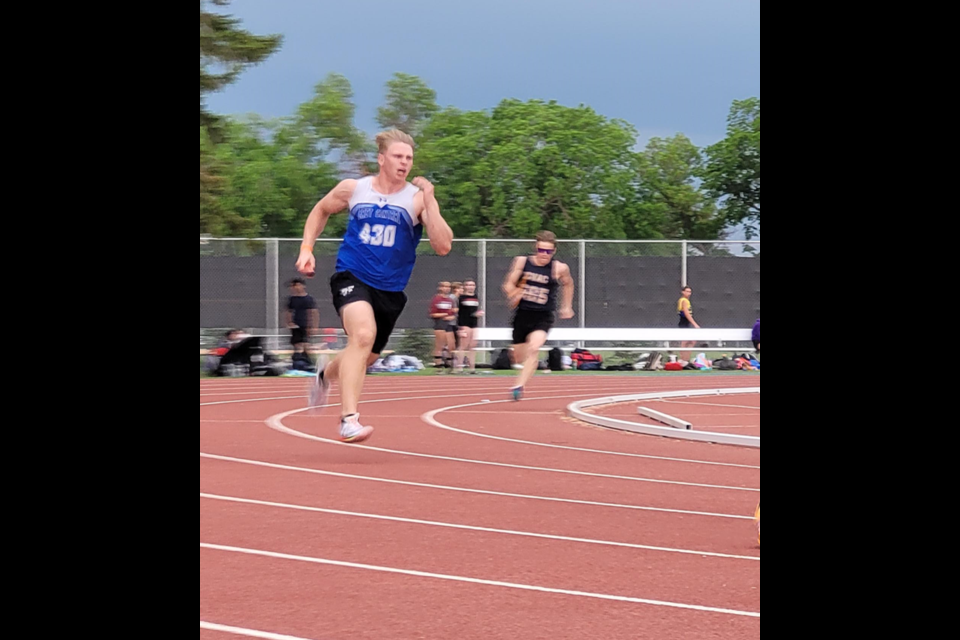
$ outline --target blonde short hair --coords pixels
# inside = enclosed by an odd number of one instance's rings
[[[396,129],[388,131],[382,132],[375,137],[379,153],[386,153],[392,143],[399,142],[407,144],[412,148],[416,146],[412,137],[406,133],[399,130]]]

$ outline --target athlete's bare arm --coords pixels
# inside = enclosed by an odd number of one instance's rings
[[[522,292],[522,288],[518,286],[518,283],[526,263],[526,259],[522,257],[514,258],[514,260],[503,284],[502,288],[509,300]]]
[[[575,285],[569,266],[564,263],[558,263],[558,279],[563,287],[562,303],[559,315],[561,319],[566,320],[574,317],[573,304],[574,291]]]
[[[357,185],[357,180],[343,180],[321,200],[317,204],[309,215],[305,226],[300,255],[297,264],[297,268],[300,273],[310,277],[315,276],[316,262],[313,250],[316,241],[323,231],[331,215],[345,211]]]
[[[415,195],[415,201],[419,214],[420,219],[427,231],[431,246],[438,255],[445,256],[449,254],[452,249],[452,243],[454,235],[452,230],[441,215],[439,204],[436,199],[434,185],[422,177],[417,177],[411,182],[421,190]]]

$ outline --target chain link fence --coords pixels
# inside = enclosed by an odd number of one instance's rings
[[[616,328],[670,328],[678,325],[678,302],[683,284],[694,287],[692,302],[696,319],[704,328],[746,328],[752,325],[760,313],[760,242],[628,241],[561,240],[557,258],[569,264],[576,283],[574,302],[575,319],[557,322],[557,327]],[[298,276],[295,265],[301,240],[275,239],[217,239],[200,237],[200,313],[201,349],[215,342],[228,329],[241,328],[255,335],[266,335],[282,344],[287,338],[284,315],[290,279]],[[396,341],[409,340],[413,330],[431,330],[428,308],[439,281],[476,280],[485,313],[480,326],[508,327],[511,312],[500,289],[514,257],[532,253],[533,241],[497,240],[456,240],[449,256],[437,257],[426,240],[421,244],[417,265],[406,291],[410,301],[399,321]],[[319,303],[321,328],[326,329],[331,346],[343,346],[337,337],[341,326],[333,305],[328,280],[334,271],[340,240],[321,240],[316,243],[317,277],[308,281],[308,291]]]

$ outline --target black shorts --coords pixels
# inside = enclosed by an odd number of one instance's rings
[[[378,355],[382,353],[408,301],[407,295],[403,292],[393,292],[383,291],[369,286],[362,282],[350,272],[338,272],[331,277],[330,282],[334,306],[338,314],[342,317],[341,309],[352,302],[365,301],[369,303],[373,309],[375,317],[377,333],[373,347],[372,353]]]
[[[553,312],[532,311],[518,310],[514,316],[513,325],[514,329],[513,340],[513,345],[519,345],[524,344],[532,333],[539,331],[550,332],[555,324],[555,316]]]
[[[291,329],[291,345],[298,345],[310,342],[307,330],[299,327]]]
[[[434,330],[437,331],[452,333],[456,331],[456,327],[454,325],[450,325],[447,320],[441,318],[439,319],[434,319]]]
[[[755,340],[753,342],[755,350],[756,348],[757,353],[760,353],[761,342]]]

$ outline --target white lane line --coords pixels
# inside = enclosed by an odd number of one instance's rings
[[[753,521],[754,516],[735,515],[634,505],[619,504],[502,492],[397,480],[377,477],[341,473],[309,468],[305,468],[211,454],[200,452],[200,458],[279,470],[296,472],[309,474],[406,486],[491,496],[601,507],[652,512]]]
[[[461,387],[455,385],[437,386],[428,387],[399,389],[392,386],[366,387],[363,396],[378,395],[383,395],[391,393],[416,393],[430,390],[437,391],[460,391]],[[202,398],[208,397],[249,396],[259,394],[289,392],[295,391],[298,385],[289,385],[285,387],[271,388],[261,388],[253,390],[239,392],[237,391],[221,392],[205,389],[198,396]],[[479,395],[483,393],[502,393],[506,390],[504,384],[495,386],[474,386],[462,387],[463,395]],[[587,385],[557,385],[541,388],[538,392],[581,390],[595,389],[595,386]],[[331,392],[332,397],[339,394],[336,392]],[[624,390],[633,387],[623,387]]]
[[[426,413],[421,416],[422,420],[435,427],[449,431],[477,437],[541,447],[626,457],[676,462],[759,470],[761,466],[746,465],[666,457],[601,450],[550,444],[539,442],[502,437],[455,428],[440,422],[436,418],[437,414],[469,407],[482,406],[508,401],[497,401],[493,402],[473,403],[440,408]],[[458,414],[466,412],[457,411]],[[478,413],[489,413],[487,412],[474,412]]]
[[[429,459],[493,467],[588,477],[667,485],[731,491],[759,493],[760,489],[686,482],[639,477],[587,472],[523,465],[519,465],[472,459],[443,456],[363,445],[352,444],[308,434],[286,427],[282,421],[290,416],[309,411],[308,407],[290,411],[272,416],[266,420],[266,425],[279,432],[296,437],[322,443],[384,453]],[[552,396],[543,398],[532,398],[529,400],[581,397],[581,394],[573,395]],[[369,401],[361,404],[371,404],[385,402],[395,402],[406,398],[389,399]]]
[[[760,557],[738,555],[682,549],[591,539],[473,526],[450,523],[338,510],[283,503],[255,500],[200,492],[200,498],[209,500],[290,510],[387,521],[454,529],[567,542],[616,547],[718,558],[754,561],[759,563]]]
[[[755,612],[727,609],[673,602],[552,588],[523,584],[473,578],[454,575],[433,573],[374,565],[370,565],[339,561],[323,558],[300,556],[269,551],[205,543],[200,542],[200,548],[202,549],[313,564],[370,571],[408,576],[434,579],[519,590],[569,596],[680,609],[744,617],[761,618],[760,614]]]
[[[224,633],[246,637],[259,638],[265,640],[309,640],[311,639],[302,638],[286,635],[260,631],[200,621],[200,629]]]
[[[306,399],[308,395],[302,394],[301,395],[257,398],[242,400],[233,400],[214,402],[200,403],[199,407],[237,404],[257,402],[264,402],[280,400],[297,399]],[[459,393],[452,395],[412,397],[411,400],[442,398],[452,397],[461,398],[467,395],[482,395],[487,392],[470,394],[464,390]],[[587,392],[591,389],[596,390],[595,386],[589,387],[581,387],[585,393],[568,397],[579,397],[594,394]],[[570,388],[568,385],[561,387],[565,390]],[[688,390],[696,391],[700,388],[692,388]],[[423,390],[430,391],[429,387]],[[668,389],[673,389],[673,387],[665,387]],[[501,387],[500,391],[504,391]]]

